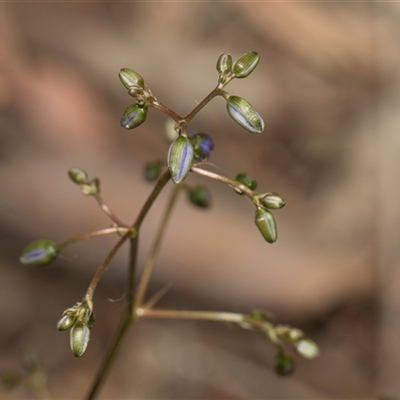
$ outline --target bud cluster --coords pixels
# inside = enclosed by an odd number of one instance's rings
[[[75,183],[80,186],[82,193],[87,196],[94,196],[100,194],[100,179],[96,178],[89,180],[88,174],[83,169],[76,167],[72,167],[68,172],[70,179]]]
[[[80,357],[86,352],[90,337],[90,330],[94,323],[93,305],[92,302],[81,302],[83,303],[78,303],[64,311],[61,318],[57,324],[57,329],[62,331],[70,329],[70,345],[72,353],[76,357]]]

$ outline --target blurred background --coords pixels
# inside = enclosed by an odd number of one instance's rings
[[[234,59],[253,49],[261,55],[260,65],[249,78],[231,83],[226,90],[246,98],[263,117],[266,127],[263,136],[247,134],[228,117],[223,99],[216,98],[192,121],[191,128],[211,134],[216,146],[211,159],[228,177],[246,171],[257,179],[260,191],[276,191],[287,201],[285,209],[275,212],[280,236],[274,246],[264,242],[254,224],[254,207],[223,185],[192,175],[189,182],[207,184],[213,192],[213,208],[209,211],[196,210],[182,197],[174,214],[151,287],[152,293],[171,283],[159,307],[247,312],[260,307],[274,312],[277,322],[298,326],[320,345],[322,356],[314,361],[298,360],[297,370],[291,378],[278,378],[273,371],[274,347],[262,334],[226,324],[160,320],[144,321],[133,328],[101,394],[102,398],[305,399],[362,399],[400,395],[399,369],[400,298],[398,184],[400,107],[398,62],[400,9],[397,3],[342,3],[164,2],[0,3],[0,274],[0,369],[22,370],[21,360],[26,349],[34,351],[48,375],[48,386],[54,399],[83,398],[123,311],[127,248],[118,254],[101,283],[95,298],[96,325],[85,357],[76,360],[69,351],[69,334],[56,332],[55,325],[64,310],[82,298],[90,279],[115,241],[115,237],[99,238],[69,247],[49,268],[31,269],[20,265],[17,259],[26,244],[42,236],[55,241],[109,226],[109,221],[92,199],[84,197],[67,177],[68,168],[78,166],[101,179],[104,200],[123,221],[133,221],[152,187],[141,178],[145,161],[165,159],[168,145],[164,137],[165,115],[150,109],[146,123],[131,132],[118,126],[123,110],[132,102],[116,75],[123,66],[138,71],[157,98],[181,115],[186,115],[217,83],[216,61],[221,53],[230,52]],[[141,266],[167,199],[167,192],[158,200],[142,229]],[[32,393],[24,387],[2,394],[7,398],[33,398]]]

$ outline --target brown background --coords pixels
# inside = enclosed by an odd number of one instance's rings
[[[84,198],[66,177],[66,170],[76,165],[101,178],[104,198],[123,220],[132,221],[151,188],[141,178],[144,161],[165,158],[168,146],[163,136],[164,115],[150,109],[147,122],[135,131],[125,131],[118,125],[122,112],[131,100],[116,77],[121,66],[137,70],[158,99],[184,115],[216,85],[215,63],[220,53],[229,52],[236,58],[250,50],[258,51],[262,60],[250,78],[230,84],[228,90],[249,100],[266,121],[265,133],[259,137],[242,131],[227,115],[222,99],[215,99],[195,119],[190,127],[211,134],[217,146],[211,159],[229,176],[245,170],[258,179],[260,190],[279,192],[288,205],[276,214],[280,239],[272,246],[263,241],[254,225],[252,205],[222,185],[193,176],[191,182],[207,183],[213,191],[213,208],[208,212],[194,210],[182,198],[174,216],[151,289],[153,293],[167,283],[173,284],[160,306],[247,312],[255,307],[273,310],[278,321],[299,326],[321,345],[322,357],[312,362],[299,360],[295,376],[280,380],[272,371],[273,346],[260,334],[227,325],[190,322],[143,321],[132,331],[102,394],[103,398],[179,398],[352,399],[399,395],[399,240],[398,186],[399,154],[399,36],[400,6],[395,3],[248,2],[0,3],[0,156],[1,280],[0,368],[21,369],[20,361],[25,348],[35,351],[47,373],[53,398],[82,398],[113,332],[123,305],[126,251],[122,251],[103,280],[94,302],[97,320],[87,355],[76,361],[69,352],[67,333],[58,333],[54,327],[63,310],[81,299],[90,278],[116,238],[102,238],[70,247],[52,266],[41,270],[23,267],[16,261],[24,245],[41,236],[60,241],[77,234],[105,227],[110,223],[91,199]],[[165,202],[164,195],[146,221],[142,238],[142,262]],[[33,396],[25,388],[5,393],[8,399]]]

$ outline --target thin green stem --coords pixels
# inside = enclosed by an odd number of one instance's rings
[[[128,269],[128,295],[127,306],[128,314],[132,316],[134,308],[135,288],[136,268],[137,263],[138,247],[139,234],[137,234],[136,237],[130,239],[130,257]]]
[[[82,234],[69,239],[56,245],[57,249],[60,250],[72,244],[85,240],[100,236],[107,235],[114,233],[125,233],[124,229],[126,232],[127,228],[115,227],[109,227],[111,228],[107,228],[88,233]]]
[[[132,321],[130,314],[126,313],[122,320],[120,325],[114,337],[113,343],[110,348],[109,348],[97,375],[93,384],[86,398],[88,400],[93,400],[97,395],[115,359],[117,352],[128,329]]]
[[[151,104],[153,107],[168,115],[170,118],[174,119],[176,123],[178,123],[184,119],[168,107],[161,103],[157,100],[153,100]]]
[[[143,302],[151,277],[161,246],[164,237],[166,232],[166,228],[172,213],[173,207],[176,201],[179,192],[181,188],[180,186],[176,186],[172,193],[162,220],[159,228],[152,248],[147,259],[139,284],[137,290],[135,300],[135,309],[141,306]]]

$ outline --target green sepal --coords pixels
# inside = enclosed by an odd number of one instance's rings
[[[270,243],[274,243],[277,239],[277,228],[275,220],[272,214],[268,211],[260,207],[257,207],[255,215],[255,222],[259,230],[266,241]]]
[[[40,239],[31,243],[24,249],[20,258],[19,259],[20,262],[25,265],[45,265],[50,263],[57,257],[58,253],[54,242],[46,239]]]
[[[258,134],[262,133],[265,127],[263,119],[261,117],[255,110],[251,105],[251,104],[244,99],[238,96],[229,96],[227,99],[227,110],[232,119],[236,122],[242,127],[251,133]]]
[[[190,171],[194,155],[193,147],[190,141],[187,137],[182,135],[180,136],[170,145],[168,153],[167,161],[169,170],[171,174],[172,180],[177,184],[182,182],[186,177]]]
[[[257,52],[251,51],[242,56],[234,62],[232,70],[236,78],[244,78],[251,74],[257,66],[260,58]]]
[[[133,104],[127,107],[122,116],[120,122],[121,126],[128,130],[136,128],[140,125],[146,120],[148,108],[146,106],[142,106],[138,104]]]

